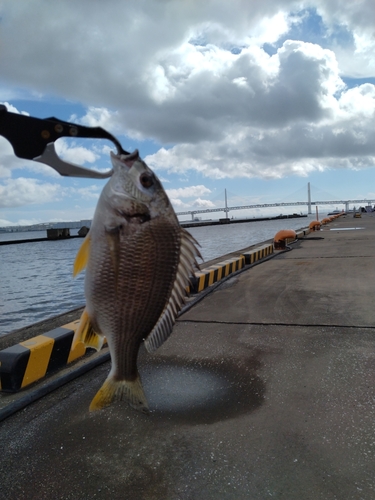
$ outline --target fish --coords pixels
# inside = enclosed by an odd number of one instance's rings
[[[127,155],[110,153],[114,172],[101,192],[90,229],[77,254],[73,267],[74,277],[85,269],[84,285],[86,304],[73,340],[73,347],[80,342],[99,351],[107,341],[111,360],[111,368],[108,376],[90,404],[90,412],[109,406],[115,401],[124,400],[133,408],[147,414],[149,409],[137,366],[137,358],[140,347],[143,342],[148,352],[153,352],[164,343],[170,335],[178,314],[185,302],[190,278],[199,267],[197,259],[201,257],[199,245],[192,235],[181,227],[170,201],[158,177],[139,156],[139,151]]]

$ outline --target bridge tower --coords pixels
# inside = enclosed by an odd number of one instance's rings
[[[309,215],[312,214],[311,207],[311,197],[310,182],[308,182],[308,213]]]
[[[227,202],[227,191],[225,188],[225,218],[228,219],[228,211],[229,213]]]

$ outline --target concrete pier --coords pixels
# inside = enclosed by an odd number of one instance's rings
[[[151,411],[149,416],[139,414],[122,402],[95,413],[88,413],[89,403],[109,372],[109,363],[105,363],[54,391],[6,419],[0,424],[1,474],[0,498],[10,500],[90,499],[173,500],[263,500],[269,498],[292,500],[373,500],[375,496],[375,265],[374,260],[375,214],[362,214],[362,218],[341,217],[292,245],[292,251],[283,253],[226,281],[180,318],[170,339],[153,355],[140,351],[139,367]],[[72,315],[57,319],[61,325],[75,319]],[[41,327],[48,329],[58,325],[47,322]],[[8,339],[0,339],[0,346],[10,344]]]

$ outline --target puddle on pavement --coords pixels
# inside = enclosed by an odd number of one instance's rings
[[[252,358],[245,360],[228,361],[223,359],[197,360],[185,360],[170,357],[156,359],[149,362],[140,371],[145,392],[151,413],[155,417],[159,416],[180,422],[193,424],[210,423],[235,417],[243,413],[255,410],[262,404],[264,398],[265,386],[262,380],[256,375],[255,371],[260,365],[256,358]]]

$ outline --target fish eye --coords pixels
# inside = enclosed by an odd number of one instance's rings
[[[142,173],[140,177],[140,181],[141,185],[145,188],[150,188],[154,183],[153,176],[147,173]]]

